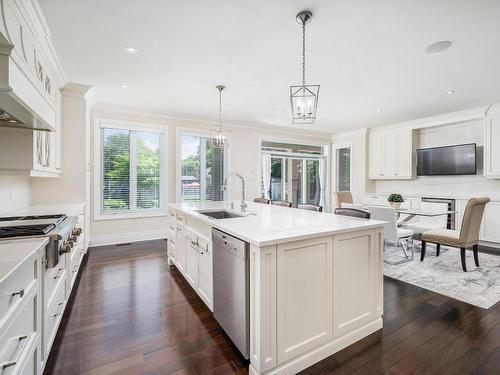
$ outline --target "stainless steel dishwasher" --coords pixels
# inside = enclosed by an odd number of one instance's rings
[[[249,359],[249,256],[249,244],[241,240],[216,229],[212,229],[213,255],[213,282],[214,316],[217,321],[235,345],[246,359]]]

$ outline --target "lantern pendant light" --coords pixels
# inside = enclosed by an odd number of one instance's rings
[[[316,118],[317,105],[320,85],[306,85],[306,80],[305,67],[306,61],[305,57],[306,47],[306,40],[305,36],[306,32],[306,25],[312,18],[312,12],[305,10],[297,14],[296,19],[298,23],[302,25],[302,85],[294,86],[290,86],[290,101],[292,113],[292,124],[313,124]]]
[[[219,91],[219,124],[218,128],[210,129],[210,136],[212,147],[217,148],[224,148],[228,141],[230,133],[230,131],[223,129],[222,124],[222,92],[226,87],[222,85],[215,86]]]

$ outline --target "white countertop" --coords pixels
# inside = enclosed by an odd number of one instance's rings
[[[11,274],[16,271],[19,266],[29,257],[35,252],[46,245],[49,241],[48,237],[31,238],[10,240],[4,240],[0,241],[0,283]]]
[[[4,212],[0,212],[0,216],[11,216],[34,215],[42,215],[61,214],[65,214],[69,216],[78,216],[83,210],[85,206],[85,203],[71,203],[67,204],[52,204],[34,205],[22,207],[10,210]]]
[[[218,210],[222,208],[229,210],[231,202],[199,202],[197,203],[169,203],[168,207],[182,211],[187,214],[214,227],[257,246],[263,246],[316,237],[323,235],[330,235],[380,227],[384,224],[381,221],[362,219],[325,213],[321,213],[277,206],[248,202],[247,216],[239,218],[223,219],[213,219],[195,211],[200,210]],[[234,212],[239,213],[239,202],[234,201]]]

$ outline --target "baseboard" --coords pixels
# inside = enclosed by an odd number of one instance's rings
[[[249,375],[259,375],[263,374],[268,375],[293,375],[336,353],[382,328],[383,324],[382,318],[381,317],[339,338],[333,340],[295,358],[263,373],[259,373],[251,363],[249,367]]]
[[[94,247],[110,245],[143,241],[162,239],[167,238],[167,230],[153,230],[151,231],[131,232],[111,234],[109,235],[92,236],[90,240],[90,247]]]

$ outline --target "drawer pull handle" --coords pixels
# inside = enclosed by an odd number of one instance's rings
[[[26,342],[22,347],[15,359],[12,361],[8,361],[0,363],[0,368],[4,369],[15,365],[18,363],[23,353],[26,346]],[[23,336],[19,336],[17,340],[20,342],[28,338],[27,334]]]
[[[23,297],[25,292],[24,288],[22,288],[17,292],[13,292],[12,295],[13,297],[17,295],[19,295],[20,299],[21,298]]]
[[[56,279],[62,276],[60,274],[61,272],[62,270],[63,272],[63,268],[59,268],[56,275],[52,278],[55,279]]]
[[[58,305],[60,308],[60,310],[56,313],[51,316],[56,317],[60,315],[61,315],[62,311],[62,310],[61,306],[62,307],[64,303],[63,302],[59,302],[61,303],[58,303]]]

